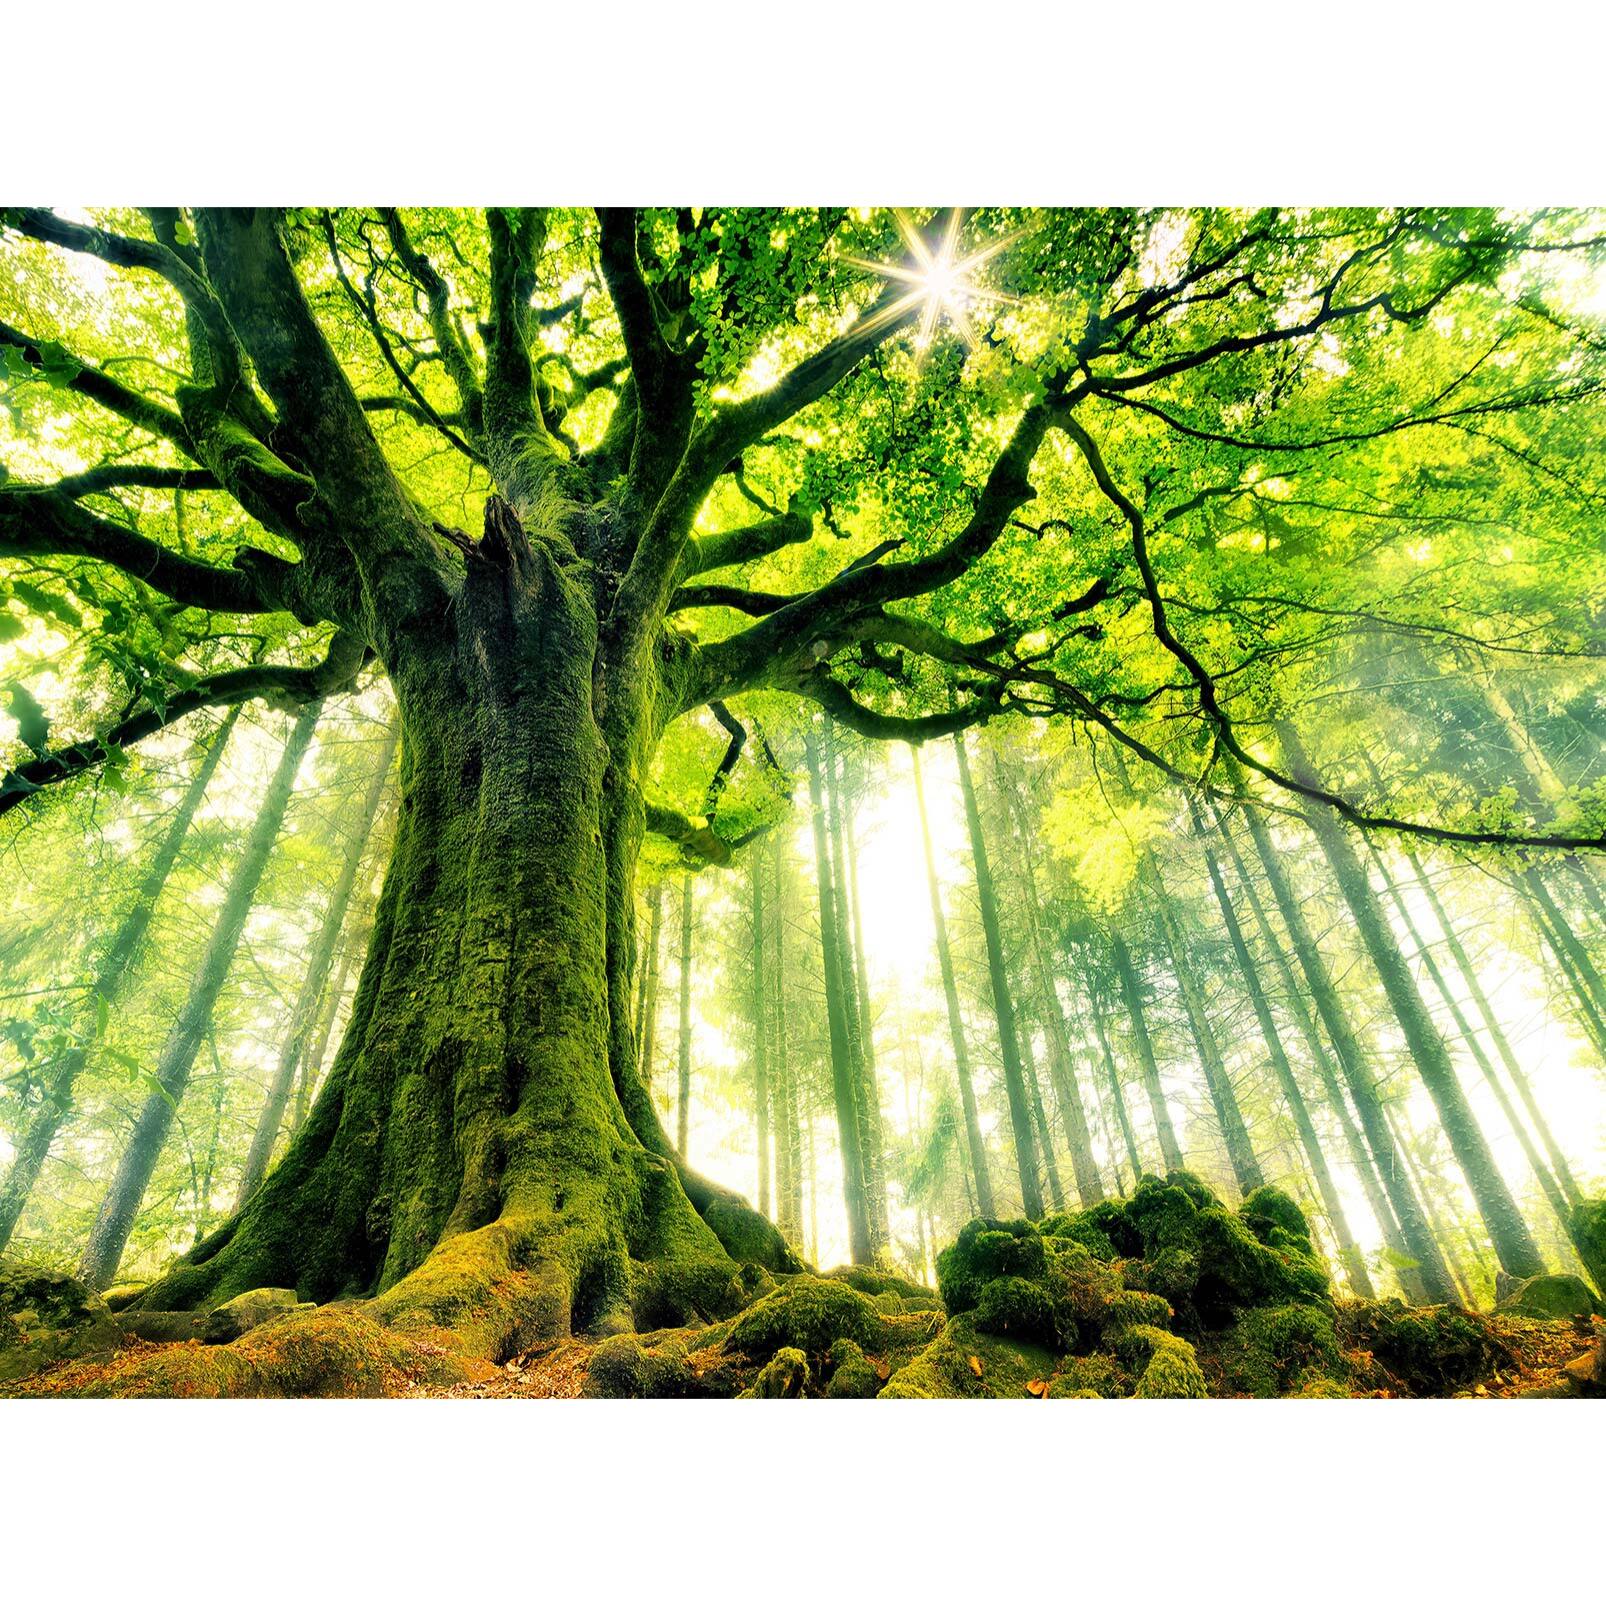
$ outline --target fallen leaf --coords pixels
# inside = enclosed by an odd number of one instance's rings
[[[1048,1395],[1049,1384],[1040,1378],[1033,1378],[1027,1382],[1026,1387],[1028,1393],[1035,1398],[1044,1398]]]
[[[977,1378],[983,1377],[983,1370],[981,1362],[978,1356],[972,1354],[969,1358],[969,1364],[972,1371]]]

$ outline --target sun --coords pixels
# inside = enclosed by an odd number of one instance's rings
[[[905,209],[895,208],[893,214],[911,256],[903,262],[877,261],[848,255],[850,264],[911,288],[878,311],[874,323],[896,322],[917,305],[921,313],[913,344],[922,356],[932,343],[940,321],[946,320],[971,350],[978,346],[978,335],[970,314],[973,306],[984,303],[1013,303],[1016,298],[977,283],[978,270],[1019,238],[1021,230],[994,240],[964,256],[959,255],[965,213],[961,208],[950,209],[935,251]]]

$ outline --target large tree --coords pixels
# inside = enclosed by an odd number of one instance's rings
[[[256,1285],[292,1285],[313,1300],[365,1295],[383,1323],[440,1330],[491,1356],[554,1333],[656,1327],[740,1303],[739,1262],[796,1267],[776,1230],[677,1155],[639,1079],[632,1004],[638,857],[650,832],[694,862],[727,860],[737,836],[720,796],[743,751],[742,699],[803,698],[867,737],[923,740],[1012,711],[1086,721],[1171,775],[1230,798],[1215,757],[1227,752],[1266,789],[1365,825],[1467,842],[1600,845],[1599,821],[1574,803],[1529,814],[1366,809],[1265,757],[1251,727],[1277,714],[1280,665],[1353,628],[1453,633],[1490,650],[1576,650],[1590,630],[1600,554],[1588,545],[1605,357],[1547,271],[1597,249],[1589,217],[1443,210],[979,212],[968,220],[835,210],[168,210],[69,217],[10,208],[0,338],[15,411],[0,507],[0,556],[44,573],[43,596],[76,595],[125,653],[100,655],[106,692],[65,744],[37,729],[0,790],[0,809],[47,806],[36,795],[204,707],[323,698],[374,664],[390,679],[402,722],[402,813],[345,1043],[290,1152],[236,1214],[143,1297],[155,1309],[208,1305]],[[653,768],[665,732],[708,707],[731,737],[709,788],[677,799]],[[1508,639],[1493,639],[1479,585],[1418,549],[1435,540],[1502,544]],[[231,659],[232,620],[271,626],[275,662]],[[99,258],[105,279],[71,272],[71,258]]]

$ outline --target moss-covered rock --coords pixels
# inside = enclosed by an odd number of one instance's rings
[[[1447,1306],[1409,1306],[1397,1298],[1383,1301],[1352,1301],[1339,1307],[1337,1332],[1345,1349],[1372,1356],[1403,1392],[1430,1397],[1451,1393],[1483,1378],[1506,1353],[1490,1323],[1474,1313]]]
[[[83,1283],[64,1273],[7,1260],[0,1262],[0,1384],[18,1381],[61,1361],[116,1348],[125,1338],[103,1300]]]
[[[1041,1287],[1018,1276],[1006,1276],[984,1284],[975,1312],[975,1323],[978,1330],[989,1334],[1052,1346],[1059,1342],[1055,1310],[1048,1296]],[[1072,1322],[1064,1348],[1075,1342],[1075,1328]]]
[[[1215,1355],[1221,1374],[1221,1392],[1265,1398],[1277,1397],[1291,1392],[1308,1393],[1308,1386],[1321,1379],[1331,1379],[1347,1394],[1347,1374],[1332,1315],[1320,1306],[1295,1304],[1245,1311]]]
[[[1540,1274],[1521,1281],[1509,1295],[1501,1300],[1497,1308],[1500,1313],[1523,1316],[1538,1320],[1558,1320],[1593,1315],[1598,1305],[1587,1284],[1577,1276],[1561,1274]]]
[[[951,1317],[976,1308],[986,1283],[1002,1277],[1014,1277],[1041,1284],[1047,1276],[1047,1258],[1041,1235],[1031,1223],[1021,1219],[1006,1221],[977,1217],[962,1228],[955,1243],[938,1255],[937,1263],[938,1282],[944,1305]]]
[[[840,1339],[832,1346],[827,1359],[829,1378],[825,1391],[827,1398],[868,1399],[875,1397],[881,1386],[881,1379],[859,1345],[850,1339]]]
[[[1110,1354],[1096,1353],[1085,1356],[1069,1357],[1050,1381],[1048,1397],[1052,1399],[1067,1398],[1119,1398],[1131,1392],[1131,1380]]]
[[[724,1346],[763,1360],[785,1346],[799,1349],[809,1356],[824,1357],[838,1338],[850,1338],[867,1350],[876,1348],[886,1332],[885,1319],[865,1295],[837,1280],[804,1274],[787,1279],[777,1290],[742,1313],[731,1326]]]
[[[1157,1328],[1136,1328],[1127,1330],[1130,1335],[1140,1336],[1148,1345],[1149,1355],[1134,1392],[1134,1398],[1153,1399],[1185,1399],[1208,1398],[1209,1390],[1192,1345],[1185,1340]]]
[[[910,1363],[895,1371],[881,1392],[880,1398],[1029,1398],[1028,1382],[1045,1383],[1055,1371],[1056,1357],[1048,1348],[979,1332],[972,1313],[950,1318],[938,1335]]]
[[[810,1372],[806,1356],[797,1348],[783,1348],[778,1350],[759,1373],[751,1388],[743,1392],[739,1397],[750,1399],[794,1399],[803,1397],[810,1381]]]
[[[582,1394],[596,1398],[683,1398],[698,1392],[683,1350],[675,1345],[651,1346],[635,1335],[621,1334],[605,1339],[591,1352]]]

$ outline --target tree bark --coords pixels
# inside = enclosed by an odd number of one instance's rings
[[[1025,1215],[1032,1220],[1041,1219],[1045,1209],[1037,1178],[1037,1157],[1029,1103],[1019,1051],[1013,999],[1009,988],[993,881],[963,733],[955,734],[954,742],[972,854],[993,1001]]]
[[[789,915],[789,865],[784,850],[783,833],[777,829],[772,838],[772,867],[775,892],[773,921],[774,933],[774,962],[771,968],[775,1034],[775,1100],[778,1224],[788,1242],[802,1242],[802,1173],[798,1111],[786,1019],[786,928]]]
[[[1150,1104],[1164,1166],[1168,1172],[1185,1169],[1185,1161],[1170,1118],[1142,1000],[1140,983],[1130,949],[1122,936],[1112,925],[1107,929],[1112,959],[1132,1031],[1132,1038]]]
[[[236,1205],[238,1209],[259,1184],[268,1167],[282,1124],[297,1067],[303,1058],[331,968],[336,945],[370,834],[376,821],[399,735],[399,727],[393,723],[381,745],[381,754],[361,803],[356,827],[351,830],[330,899],[313,944],[272,1080],[258,1119],[244,1165]]]
[[[691,969],[692,963],[694,907],[692,874],[688,871],[682,874],[680,922],[679,1018],[678,1040],[677,1123],[676,1148],[683,1160],[689,1158],[689,1116],[691,1073]]]
[[[1326,808],[1312,808],[1306,815],[1378,974],[1473,1195],[1502,1266],[1511,1276],[1524,1277],[1544,1272],[1544,1262],[1508,1188],[1458,1080],[1443,1039],[1428,1014],[1363,867],[1338,817]],[[1278,737],[1296,780],[1317,785],[1312,767],[1291,727],[1281,724]]]
[[[1143,1169],[1135,1135],[1127,1108],[1117,1065],[1112,1050],[1099,1002],[1090,989],[1087,996],[1088,1007],[1129,1164],[1132,1172],[1134,1188],[1142,1178]]]
[[[640,1009],[637,1016],[638,1052],[641,1079],[648,1094],[652,1093],[655,1068],[659,983],[661,970],[662,919],[663,913],[663,883],[659,881],[654,883],[650,897],[650,917],[646,960]]]
[[[238,947],[264,869],[280,832],[297,773],[312,739],[322,705],[314,702],[303,709],[291,730],[230,883],[185,1002],[159,1054],[154,1074],[157,1088],[144,1103],[99,1210],[80,1263],[79,1275],[91,1288],[103,1288],[113,1280],[147,1188],[165,1143]]]
[[[822,956],[834,1098],[842,1163],[851,1255],[855,1264],[868,1264],[874,1257],[874,1241],[867,1201],[859,1110],[859,1080],[850,1040],[837,912],[838,906],[827,834],[824,780],[819,744],[811,726],[805,726],[804,737],[809,781],[816,864]]]
[[[766,1216],[771,1213],[769,1112],[770,1106],[766,1024],[767,1000],[764,961],[765,930],[762,868],[757,851],[750,854],[749,867],[752,932],[752,1017],[754,1036],[754,1087],[758,1174],[758,1210]]]
[[[1352,1288],[1363,1297],[1374,1298],[1374,1290],[1304,1098],[1244,936],[1197,803],[1190,799],[1192,822],[1227,934],[1280,1088],[1306,1157]]]
[[[956,1079],[964,1118],[967,1148],[979,1212],[983,1217],[995,1217],[996,1209],[980,1122],[945,915],[934,860],[918,747],[911,746],[910,753],[937,951],[954,1055]]]
[[[1401,1164],[1369,1066],[1326,965],[1309,930],[1266,827],[1252,803],[1246,802],[1244,817],[1302,973],[1335,1052],[1409,1257],[1416,1263],[1410,1272],[1429,1302],[1454,1302],[1457,1295],[1428,1221]],[[1228,773],[1241,784],[1241,775],[1233,765]]]
[[[204,747],[195,770],[135,892],[134,899],[102,957],[88,991],[87,1007],[78,1029],[79,1043],[65,1052],[47,1076],[44,1097],[23,1132],[0,1192],[0,1252],[6,1248],[24,1211],[57,1134],[72,1108],[75,1085],[100,1036],[102,1015],[115,1006],[140,954],[158,900],[172,871],[199,806],[219,764],[240,711],[238,706],[230,710]]]

